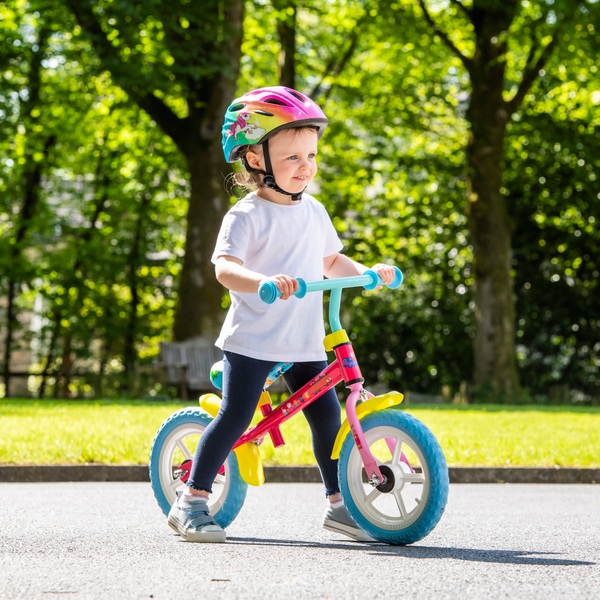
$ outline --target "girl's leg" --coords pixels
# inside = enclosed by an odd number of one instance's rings
[[[305,416],[308,422],[312,435],[313,450],[318,464],[328,497],[339,494],[339,487],[337,473],[338,460],[331,460],[331,454],[338,431],[341,425],[341,416],[340,405],[335,392],[332,388],[317,400],[303,410]],[[283,375],[286,383],[292,392],[296,391],[321,372],[327,365],[327,361],[316,361],[312,362],[296,363]]]
[[[204,431],[196,450],[188,485],[190,493],[199,492],[206,497],[212,490],[212,483],[235,443],[251,422],[267,376],[275,363],[254,359],[230,352],[224,352],[223,391],[221,406],[217,415]]]

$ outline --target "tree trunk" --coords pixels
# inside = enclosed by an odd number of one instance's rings
[[[516,7],[514,2],[509,2],[491,10],[486,6],[473,10],[473,21],[476,37],[476,49],[470,72],[472,91],[467,117],[470,127],[470,134],[467,148],[468,186],[467,211],[468,223],[474,254],[474,293],[475,303],[474,382],[476,390],[486,386],[492,392],[510,398],[520,393],[516,361],[514,320],[515,316],[515,303],[511,270],[511,228],[502,191],[504,142],[509,115],[503,96],[507,32],[514,17]]]
[[[39,116],[33,116],[39,105],[42,87],[42,64],[51,30],[43,26],[38,33],[37,48],[32,55],[27,92],[28,98],[21,108],[28,130],[25,148],[22,190],[23,191],[22,202],[16,222],[15,233],[10,251],[10,269],[8,273],[6,304],[6,330],[4,342],[4,354],[2,366],[2,374],[7,398],[11,395],[11,361],[15,335],[19,328],[18,317],[17,299],[23,285],[27,280],[24,254],[26,238],[39,206],[42,175],[49,163],[49,155],[57,140],[56,135],[51,134],[37,141],[34,126],[39,123]],[[36,154],[41,151],[43,160],[36,158]]]
[[[146,191],[142,196],[139,204],[132,243],[128,259],[128,284],[131,297],[129,305],[128,316],[123,345],[123,365],[124,369],[122,387],[123,391],[130,393],[134,386],[135,369],[137,362],[136,342],[138,333],[138,313],[140,302],[140,295],[138,287],[138,272],[143,251],[143,242],[145,235],[145,221],[152,198]]]
[[[500,124],[497,128],[484,126],[480,132],[476,126],[472,126],[472,133],[468,146],[468,198],[467,209],[468,223],[474,255],[474,296],[475,300],[474,381],[476,388],[487,385],[496,392],[509,396],[518,395],[520,390],[516,364],[514,320],[515,310],[511,269],[511,231],[504,198],[501,192],[504,127]],[[478,108],[472,105],[473,120],[478,121]]]
[[[279,11],[277,23],[277,31],[281,49],[280,50],[278,60],[279,84],[296,89],[296,31],[297,9],[295,0],[280,0],[273,3],[275,8]]]
[[[44,398],[46,394],[47,381],[54,363],[56,350],[60,329],[60,325],[61,313],[58,311],[54,311],[53,316],[53,325],[51,329],[51,336],[44,362],[44,367],[41,374],[41,382],[38,394],[38,398]]]
[[[221,301],[223,288],[216,279],[211,259],[221,222],[229,204],[223,186],[224,160],[219,140],[209,144],[199,144],[186,156],[190,175],[191,190],[187,216],[186,249],[180,279],[178,302],[173,329],[175,340],[181,341],[200,334],[216,336],[220,328]]]
[[[177,54],[171,74],[183,92],[181,99],[188,109],[187,117],[180,117],[160,97],[173,94],[177,84],[157,95],[154,81],[140,82],[139,67],[134,61],[124,61],[106,32],[113,24],[104,29],[101,20],[104,16],[91,0],[65,0],[92,43],[104,67],[110,71],[113,78],[175,143],[185,159],[189,171],[191,188],[187,220],[187,238],[179,286],[173,333],[174,340],[184,340],[201,334],[214,335],[219,328],[223,289],[215,279],[213,266],[210,260],[221,220],[229,204],[223,185],[224,174],[227,170],[220,143],[223,118],[226,108],[235,97],[237,77],[239,72],[244,14],[244,0],[213,0],[190,4],[188,26],[184,29],[173,6],[165,1],[151,5],[156,18],[165,22],[165,44]],[[137,49],[137,38],[123,31],[123,44],[129,43]],[[181,45],[186,37],[189,49],[184,52]]]

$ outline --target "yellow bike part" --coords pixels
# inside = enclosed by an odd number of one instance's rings
[[[397,391],[392,391],[385,394],[373,397],[357,405],[356,412],[359,419],[375,411],[385,409],[401,403],[403,399],[403,395]],[[334,460],[338,459],[341,449],[343,443],[351,429],[347,419],[342,424],[339,430],[336,438],[331,456]]]
[[[349,342],[349,338],[345,330],[342,329],[335,332],[331,333],[325,337],[323,343],[326,351],[328,352],[332,350],[337,346],[343,343]]]
[[[243,480],[250,485],[257,486],[264,484],[265,480],[262,459],[258,448],[253,442],[249,442],[234,449],[237,458],[240,474]],[[210,416],[216,417],[220,407],[221,398],[214,394],[205,394],[199,398],[200,407],[204,409]]]
[[[221,398],[215,394],[210,393],[202,395],[199,399],[199,403],[200,407],[206,411],[210,415],[214,418],[217,414],[220,408]]]
[[[250,485],[257,486],[264,484],[265,480],[262,458],[260,454],[258,446],[251,442],[249,442],[234,449],[238,462],[239,471],[242,479]]]

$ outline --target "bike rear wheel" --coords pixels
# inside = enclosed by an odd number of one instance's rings
[[[167,515],[176,498],[177,491],[185,488],[195,450],[199,440],[212,418],[199,408],[185,408],[176,412],[167,419],[158,430],[152,445],[149,464],[150,482],[156,499],[163,513]],[[209,507],[216,522],[225,529],[237,516],[245,500],[248,485],[241,477],[235,452],[231,452],[221,470],[213,482],[213,492],[209,499]]]
[[[376,540],[392,544],[404,545],[414,543],[429,534],[440,520],[447,502],[449,484],[447,464],[439,443],[428,428],[415,418],[399,410],[388,409],[369,414],[360,421],[367,443],[388,482],[375,488],[367,480],[361,457],[351,432],[342,445],[338,467],[340,489],[348,510],[359,526]]]

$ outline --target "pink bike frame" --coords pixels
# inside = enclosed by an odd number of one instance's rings
[[[262,420],[243,434],[234,447],[250,442],[256,443],[269,433],[275,443],[283,443],[279,429],[280,425],[342,381],[350,391],[346,404],[346,414],[348,423],[371,485],[377,486],[385,480],[367,444],[356,410],[357,403],[374,396],[363,388],[363,378],[352,345],[347,336],[342,336],[333,343],[335,358],[322,372],[293,394],[279,406],[266,414]],[[368,270],[359,276],[310,282],[298,279],[299,289],[294,295],[301,298],[311,291],[330,290],[329,321],[332,334],[342,330],[339,316],[342,288],[361,286],[371,291],[384,283],[375,271]],[[280,294],[274,282],[268,281],[260,285],[259,295],[263,301],[270,304],[275,301]],[[385,284],[394,290],[402,283],[403,277],[401,270],[394,266],[395,274],[391,283]],[[387,442],[393,452],[393,440]]]
[[[293,394],[284,402],[265,416],[261,421],[251,428],[240,437],[234,448],[249,442],[256,442],[268,434],[274,432],[278,432],[279,426],[300,411],[338,384],[343,380],[350,391],[346,404],[346,415],[357,447],[370,480],[377,485],[385,480],[366,442],[356,411],[356,406],[359,401],[370,398],[372,394],[366,391],[363,386],[363,378],[351,343],[347,341],[333,348],[335,359],[322,372]]]

